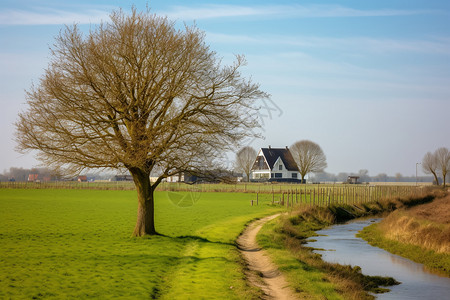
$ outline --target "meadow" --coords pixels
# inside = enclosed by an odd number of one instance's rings
[[[253,219],[279,211],[280,207],[270,205],[270,197],[260,197],[258,206],[251,206],[250,201],[256,196],[251,193],[213,193],[193,191],[180,192],[162,191],[156,192],[156,229],[162,235],[145,238],[130,238],[136,219],[137,202],[136,191],[59,189],[0,189],[0,299],[34,299],[91,298],[146,299],[150,298],[173,299],[200,298],[215,299],[250,299],[258,296],[259,291],[248,286],[244,278],[242,261],[234,242],[247,223]]]
[[[59,299],[63,298],[174,299],[253,299],[261,297],[261,291],[249,285],[244,274],[245,265],[234,241],[248,223],[255,219],[282,211],[289,211],[295,216],[299,208],[319,208],[333,212],[333,207],[345,207],[334,212],[335,221],[349,216],[344,215],[358,204],[369,214],[379,212],[379,204],[370,204],[374,199],[403,194],[421,195],[427,191],[421,188],[327,185],[236,185],[234,192],[230,192],[234,185],[195,185],[165,184],[156,193],[156,229],[160,235],[142,238],[131,238],[136,219],[137,203],[136,191],[119,183],[92,184],[88,183],[63,183],[60,189],[50,185],[33,183],[11,188],[0,187],[0,295],[0,299]],[[307,222],[302,224],[313,224],[305,233],[293,228],[291,223],[285,221],[282,230],[272,222],[262,232],[260,242],[269,252],[300,294],[319,299],[325,291],[328,299],[342,299],[343,284],[325,276],[330,270],[316,265],[317,259],[313,258],[314,263],[302,262],[300,252],[309,257],[309,251],[298,252],[304,236],[309,236],[316,230],[333,222],[326,218],[318,224]],[[354,278],[344,284],[353,297],[355,291],[368,284],[354,285]],[[367,281],[357,270],[344,270],[344,277],[354,276]],[[352,217],[361,210],[351,212]],[[292,256],[292,248],[297,254]],[[366,295],[363,291],[357,295]]]

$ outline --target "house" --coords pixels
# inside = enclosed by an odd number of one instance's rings
[[[37,182],[39,177],[39,174],[29,174],[28,177],[28,182]]]
[[[173,182],[171,183],[178,182],[183,182],[185,181],[184,174],[185,173],[180,173],[172,176],[170,176],[166,178],[166,182]]]
[[[80,182],[87,182],[87,176],[83,175],[81,175],[77,177],[77,181]]]
[[[54,180],[55,179],[51,176],[47,174],[43,174],[31,173],[28,176],[28,182],[42,182],[40,181],[47,182],[52,181],[52,179]]]
[[[298,167],[288,147],[282,148],[272,148],[270,146],[267,148],[261,148],[259,151],[251,170],[251,181],[290,182],[301,182],[301,179]]]

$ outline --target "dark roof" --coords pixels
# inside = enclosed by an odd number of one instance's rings
[[[273,167],[279,156],[280,157],[287,170],[292,171],[299,171],[297,164],[295,162],[293,157],[288,148],[261,148],[261,149],[266,160],[269,165],[270,169],[273,169]]]

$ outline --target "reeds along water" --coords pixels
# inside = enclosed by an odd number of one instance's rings
[[[425,204],[419,207],[415,207],[407,210],[401,210],[393,212],[387,217],[381,221],[378,227],[386,238],[408,244],[419,246],[425,249],[432,250],[438,253],[450,253],[450,196],[447,197],[434,200],[432,203]]]

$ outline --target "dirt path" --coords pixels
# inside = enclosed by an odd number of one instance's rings
[[[247,275],[251,284],[262,289],[266,296],[265,299],[298,299],[288,284],[285,278],[279,271],[276,266],[267,255],[265,251],[259,247],[256,241],[256,235],[265,223],[279,216],[280,214],[269,216],[253,222],[247,227],[237,240],[238,247],[246,261],[249,271]]]

